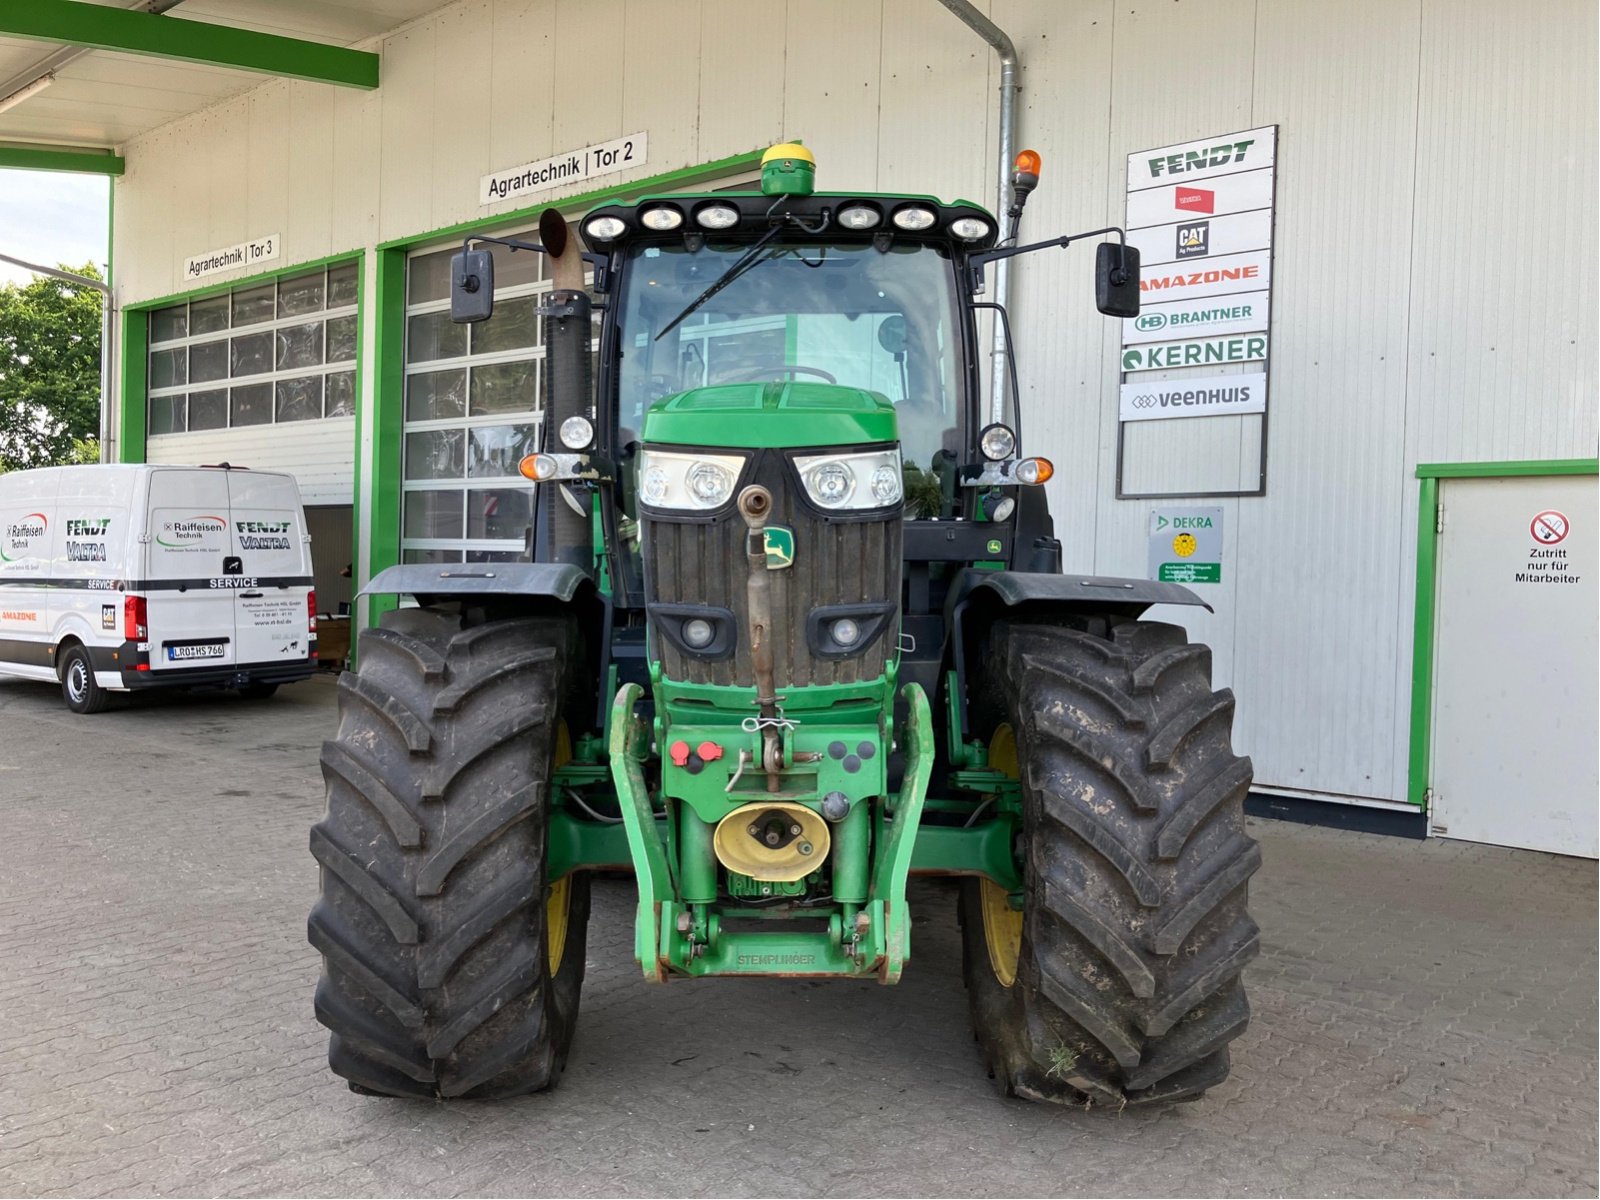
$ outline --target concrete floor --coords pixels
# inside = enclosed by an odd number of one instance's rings
[[[0,813],[7,851],[0,917],[0,1193],[35,1195],[651,1195],[1592,1195],[1596,1193],[1596,871],[1593,863],[1455,843],[1422,843],[1254,821],[1266,858],[1251,895],[1265,950],[1247,976],[1255,1019],[1234,1050],[1235,1075],[1200,1102],[1160,1112],[1084,1113],[1003,1100],[986,1080],[968,1029],[950,889],[922,883],[913,893],[917,956],[902,985],[734,981],[647,987],[632,963],[628,889],[614,882],[598,887],[581,1024],[568,1073],[558,1091],[509,1103],[440,1105],[359,1098],[324,1069],[324,1033],[310,1013],[318,960],[303,938],[317,877],[305,840],[323,805],[315,746],[332,731],[334,687],[319,679],[255,706],[222,696],[153,700],[91,719],[70,717],[49,687],[0,680]]]

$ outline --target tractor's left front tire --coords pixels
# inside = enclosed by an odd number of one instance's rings
[[[325,961],[315,1000],[316,1017],[330,1029],[329,1066],[359,1092],[387,1096],[501,1098],[553,1086],[564,1066],[577,1016],[589,905],[587,874],[549,880],[545,862],[552,773],[567,743],[565,717],[588,713],[576,627],[561,617],[491,619],[483,613],[450,605],[394,611],[360,638],[360,671],[341,676],[339,733],[322,750],[328,813],[311,832],[311,851],[321,866],[321,898],[310,916],[308,936]]]

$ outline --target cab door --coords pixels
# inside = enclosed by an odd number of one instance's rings
[[[218,470],[168,468],[150,472],[144,577],[136,590],[146,596],[150,670],[154,673],[201,667],[213,669],[237,663],[232,582],[238,577],[238,565],[233,548],[227,473]]]
[[[227,474],[232,519],[231,532],[233,551],[241,567],[241,585],[235,592],[234,618],[239,664],[280,664],[308,658],[312,650],[310,600],[313,582],[298,486],[291,476],[234,471]]]

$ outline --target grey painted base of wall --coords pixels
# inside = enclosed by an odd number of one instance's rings
[[[1251,791],[1245,802],[1246,815],[1419,840],[1427,837],[1427,817],[1423,811],[1406,812]]]

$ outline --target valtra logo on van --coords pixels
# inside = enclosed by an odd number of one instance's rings
[[[285,521],[272,522],[250,521],[239,521],[237,527],[241,550],[289,550],[294,547],[288,535],[291,522]]]
[[[168,548],[186,548],[201,543],[209,535],[227,532],[228,524],[226,519],[212,515],[198,515],[193,517],[163,523],[162,532],[156,536],[157,543]]]
[[[108,557],[106,539],[112,518],[74,518],[66,522],[68,540],[66,544],[68,562],[106,562]]]
[[[35,512],[27,515],[8,525],[5,530],[4,544],[0,548],[0,561],[11,562],[34,552],[33,542],[37,539],[44,537],[48,529],[48,518],[42,513]]]

